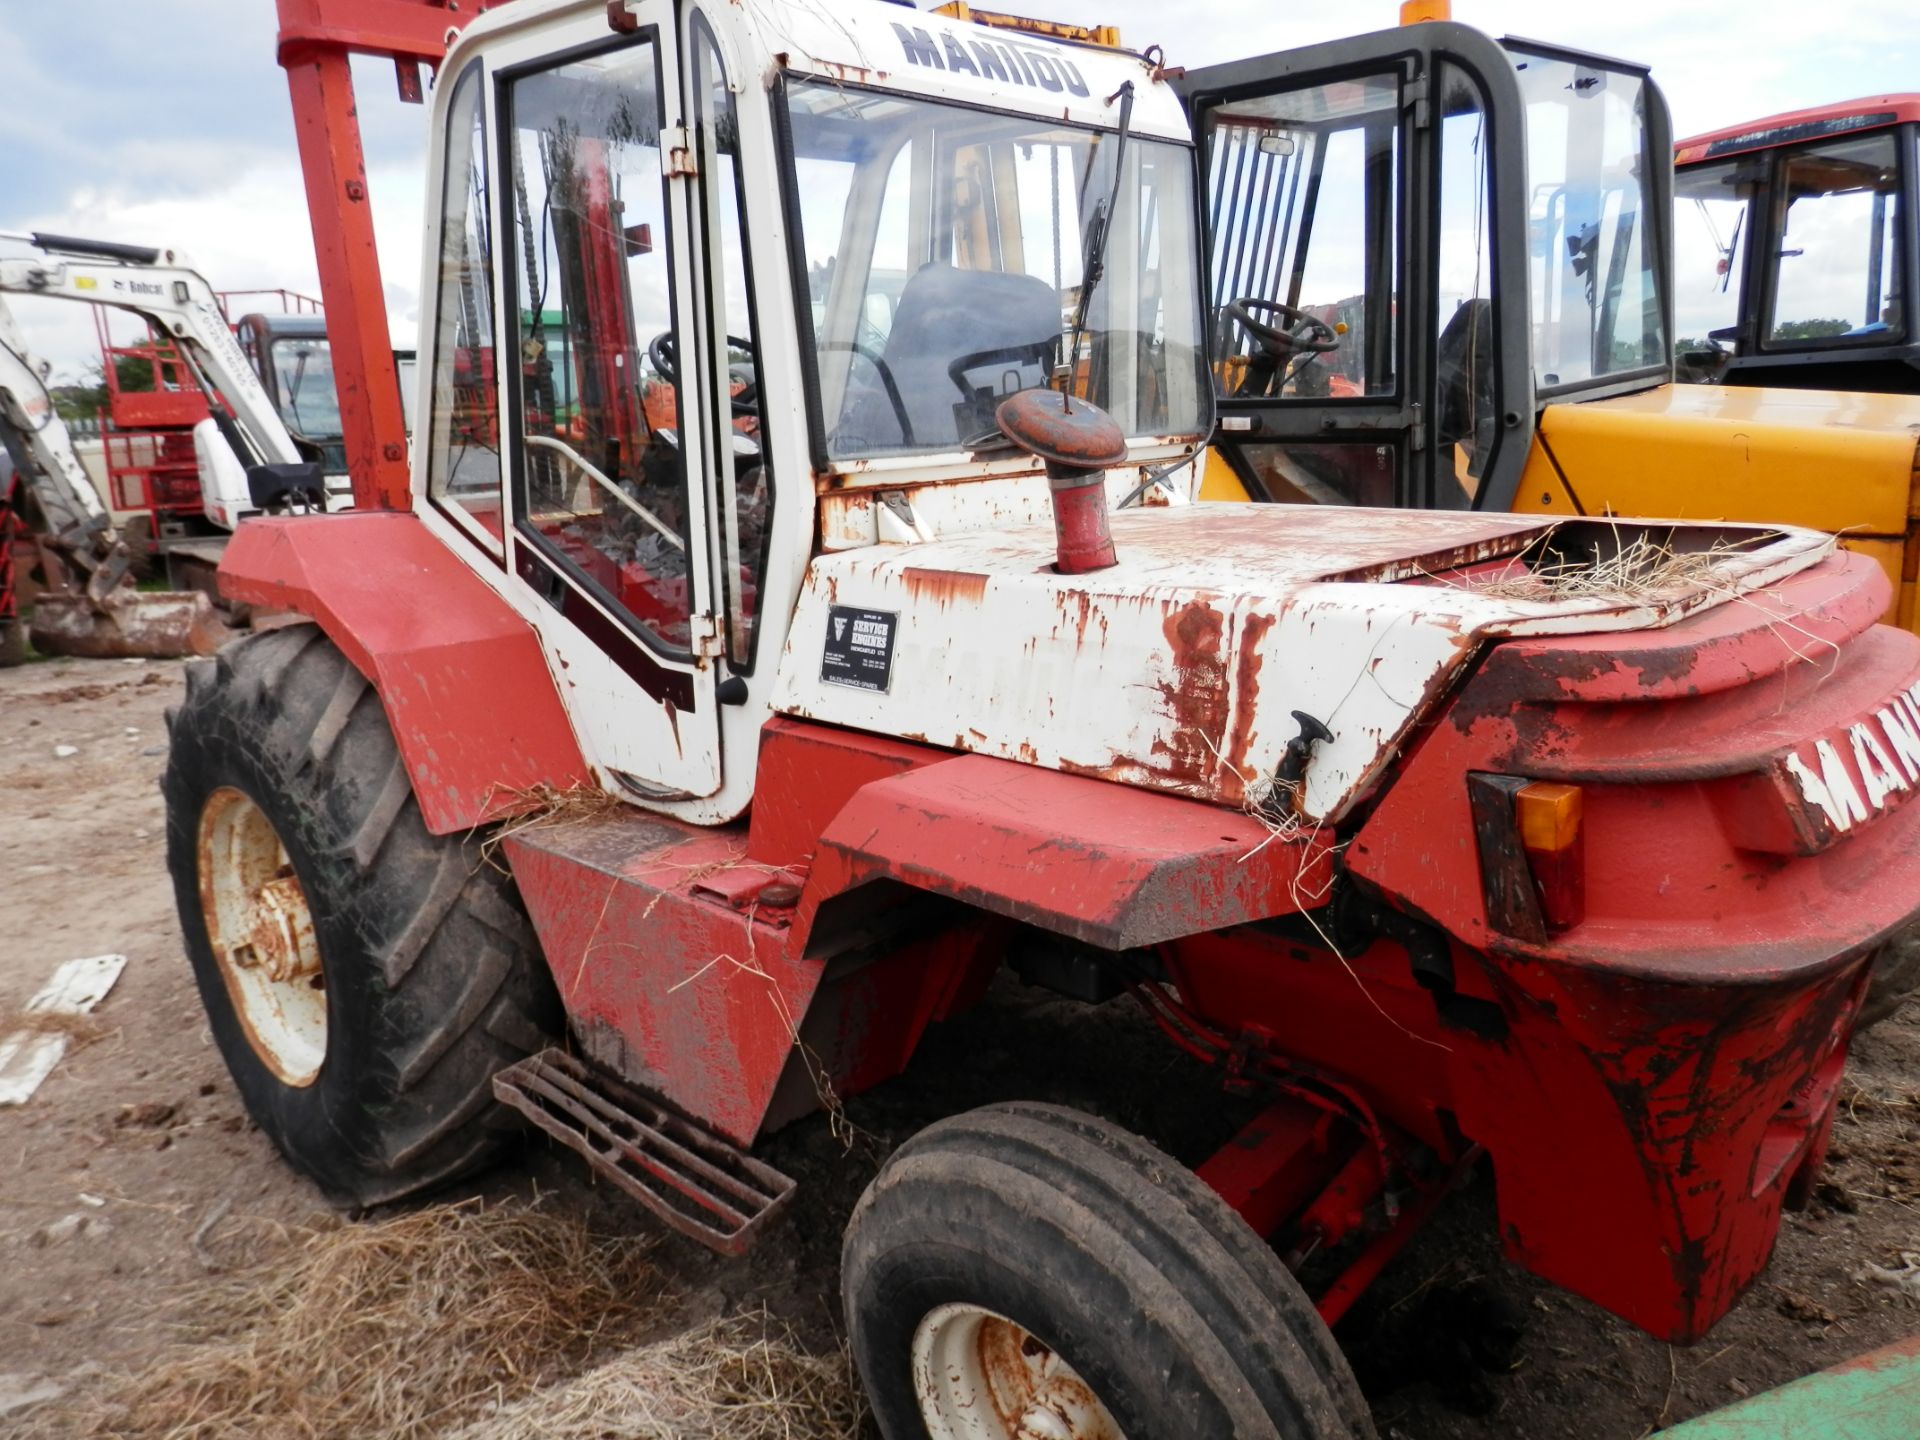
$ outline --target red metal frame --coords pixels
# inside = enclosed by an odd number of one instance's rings
[[[228,290],[220,291],[215,295],[223,316],[231,326],[235,322],[236,300],[261,297],[277,301],[281,314],[319,316],[324,314],[323,302],[317,298],[281,287]],[[241,313],[254,313],[255,307],[249,307]]]
[[[421,100],[420,66],[437,69],[453,36],[489,5],[488,0],[466,0],[455,7],[430,0],[277,0],[279,23],[278,60],[287,73],[341,409],[346,454],[358,510],[411,508],[405,423],[393,356],[350,64],[351,55],[379,56],[394,61],[403,100]]]
[[[143,516],[149,547],[156,547],[170,528],[195,523],[203,513],[199,466],[192,439],[193,427],[210,416],[212,403],[172,339],[149,325],[141,339],[127,344],[115,340],[114,325],[125,323],[119,310],[103,305],[93,307],[108,403],[100,431],[112,509]],[[140,361],[151,367],[151,387],[129,389],[121,375],[121,361]]]

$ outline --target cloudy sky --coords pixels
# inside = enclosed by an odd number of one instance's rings
[[[177,247],[191,255],[218,288],[286,287],[318,293],[285,79],[274,61],[273,0],[146,0],[78,11],[60,0],[0,0],[0,231],[39,230]],[[1626,0],[1575,6],[1529,0],[1455,0],[1455,17],[1497,35],[1518,34],[1650,63],[1667,94],[1680,136],[1776,111],[1891,90],[1920,90],[1920,7],[1908,0]],[[1394,23],[1395,0],[1183,0],[1001,0],[1002,5],[1062,19],[1117,23],[1130,45],[1163,44],[1171,63],[1197,65],[1310,43]],[[390,69],[369,65],[359,73],[371,186],[396,344],[411,343],[417,303],[423,161],[423,109],[397,103]],[[42,301],[16,303],[20,319],[62,378],[75,378],[94,359],[92,320],[77,307]]]

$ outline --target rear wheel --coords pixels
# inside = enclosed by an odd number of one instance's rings
[[[887,1440],[1148,1440],[1171,1435],[1278,1440],[1364,1440],[1375,1432],[1350,1372],[1307,1298],[1268,1246],[1196,1176],[1142,1140],[1091,1116],[1048,1105],[1009,1105],[977,1110],[930,1127],[896,1151],[863,1197],[850,1223],[843,1255],[843,1290],[853,1350],[880,1428]]]
[[[1856,1030],[1863,1030],[1876,1025],[1898,1013],[1920,989],[1920,936],[1904,934],[1886,945],[1872,962],[1867,986],[1856,1023]]]
[[[313,625],[298,625],[245,638],[189,668],[186,701],[174,715],[166,776],[169,861],[186,948],[216,1041],[253,1118],[294,1164],[340,1203],[368,1206],[446,1181],[483,1164],[510,1134],[514,1123],[490,1093],[493,1073],[545,1044],[560,1022],[557,1000],[511,880],[482,857],[474,837],[428,834],[376,692]]]

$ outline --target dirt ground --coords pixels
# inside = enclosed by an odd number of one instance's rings
[[[156,780],[164,762],[164,707],[178,699],[180,664],[51,660],[0,673],[0,1017],[21,1006],[65,958],[109,952],[128,954],[126,974],[96,1013],[106,1033],[68,1055],[30,1104],[0,1111],[0,1436],[21,1395],[134,1364],[170,1336],[212,1273],[275,1253],[295,1228],[324,1219],[326,1206],[247,1122],[200,1013],[175,923]],[[1920,1245],[1920,1005],[1857,1043],[1831,1169],[1811,1210],[1788,1218],[1770,1271],[1701,1345],[1672,1349],[1521,1273],[1498,1257],[1487,1185],[1458,1196],[1383,1278],[1348,1344],[1385,1436],[1414,1440],[1629,1440],[1920,1330],[1920,1303],[1868,1267],[1899,1271]],[[771,1141],[767,1155],[802,1181],[795,1207],[747,1258],[724,1262],[675,1239],[657,1249],[678,1294],[675,1321],[763,1305],[823,1352],[839,1339],[837,1264],[840,1225],[887,1148],[938,1115],[999,1098],[1042,1096],[1101,1109],[1196,1161],[1229,1133],[1239,1117],[1181,1080],[1196,1078],[1123,1001],[1092,1012],[1006,982],[975,1013],[937,1029],[908,1075],[847,1107],[863,1136],[849,1153],[818,1120],[795,1125]],[[464,1193],[534,1195],[612,1229],[651,1225],[551,1147],[533,1146]]]

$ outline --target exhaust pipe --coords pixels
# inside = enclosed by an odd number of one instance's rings
[[[1110,567],[1118,563],[1109,528],[1104,472],[1126,458],[1125,437],[1118,424],[1090,402],[1038,387],[1010,396],[996,408],[997,427],[1013,444],[1045,461],[1056,531],[1056,572],[1077,575]]]

